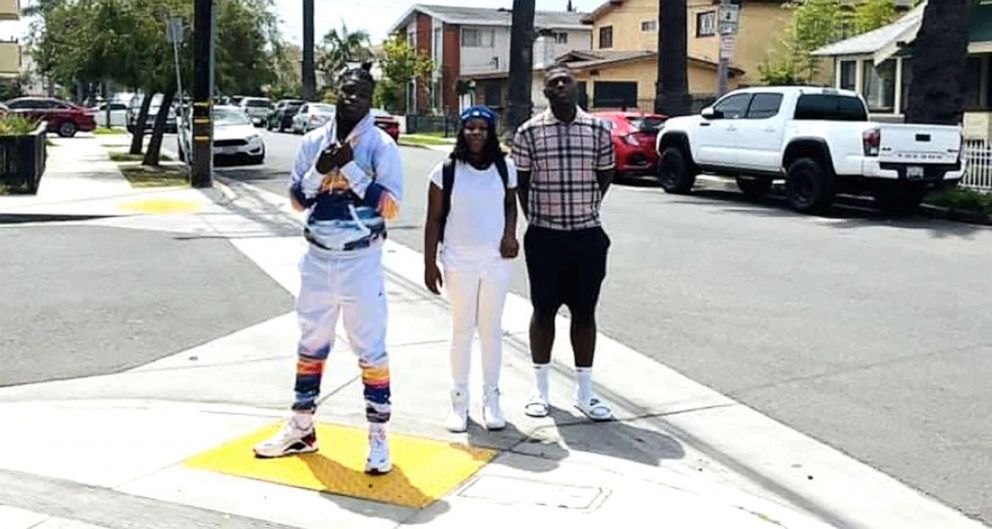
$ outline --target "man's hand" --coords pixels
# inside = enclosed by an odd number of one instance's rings
[[[519,252],[519,244],[516,237],[507,235],[502,238],[500,250],[501,256],[505,259],[512,259],[517,257]]]
[[[424,279],[426,288],[435,295],[440,295],[440,289],[443,285],[443,280],[441,272],[435,263],[428,263],[426,266]]]
[[[353,149],[349,143],[345,143],[340,145],[335,144],[322,151],[316,165],[317,172],[323,175],[331,173],[334,169],[343,167],[354,159]]]

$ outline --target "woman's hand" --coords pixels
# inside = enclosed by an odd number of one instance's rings
[[[427,289],[435,295],[440,295],[440,288],[443,287],[443,279],[442,274],[436,263],[428,263],[425,268],[424,282]]]
[[[515,236],[507,235],[502,238],[500,250],[501,256],[505,259],[512,259],[517,257],[519,252],[519,244]]]

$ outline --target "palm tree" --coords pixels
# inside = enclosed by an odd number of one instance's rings
[[[372,58],[371,43],[370,35],[365,31],[350,32],[343,22],[340,30],[332,29],[324,36],[318,59],[318,68],[325,73],[328,84],[333,83],[335,77],[352,64],[368,61]]]
[[[513,0],[510,51],[509,78],[509,98],[508,119],[503,122],[508,134],[512,134],[518,127],[529,119],[532,109],[531,89],[533,61],[533,48],[535,37],[534,19],[535,15],[535,0]]]
[[[967,59],[972,0],[931,0],[925,9],[922,24],[914,43],[912,65],[913,73],[908,96],[907,121],[911,123],[923,123],[956,125],[962,123]]]
[[[687,56],[687,9],[686,0],[662,0],[659,4],[659,22],[657,63],[658,79],[656,90],[655,111],[671,116],[677,116],[689,114],[691,110],[691,98],[688,91]]]

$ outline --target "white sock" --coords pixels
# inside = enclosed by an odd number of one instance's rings
[[[549,398],[549,381],[550,363],[545,364],[534,364],[534,369],[537,389],[540,396],[547,401]]]
[[[313,420],[314,414],[309,412],[296,412],[292,419],[294,426],[300,430],[307,431],[313,428]]]
[[[385,437],[386,431],[386,423],[369,423],[369,434],[380,434]]]
[[[593,394],[592,385],[592,367],[575,367],[575,373],[577,384],[577,395],[579,399],[585,402],[592,398]]]

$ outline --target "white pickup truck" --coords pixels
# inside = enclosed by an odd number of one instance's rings
[[[668,119],[657,139],[657,149],[660,155],[659,178],[662,187],[669,193],[686,193],[690,191],[698,174],[705,173],[735,178],[740,189],[748,196],[757,197],[768,191],[774,180],[784,179],[787,198],[794,209],[803,212],[815,212],[830,204],[837,193],[858,194],[871,193],[881,208],[894,212],[908,212],[916,209],[929,190],[957,185],[964,174],[963,143],[961,127],[870,122],[865,102],[857,93],[826,88],[794,87],[765,87],[739,90],[729,93],[699,115]]]

